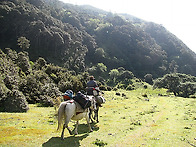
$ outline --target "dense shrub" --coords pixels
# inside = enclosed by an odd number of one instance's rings
[[[18,52],[18,56],[17,63],[18,65],[22,70],[24,72],[27,74],[29,74],[31,71],[30,72],[31,68],[29,61],[28,53],[26,52],[20,52],[19,54]]]
[[[45,95],[41,95],[40,98],[39,103],[38,101],[39,106],[48,107],[50,107],[54,105],[54,102],[53,101],[49,96]]]
[[[131,84],[127,86],[126,89],[127,90],[134,90],[135,86],[134,88],[134,85],[131,85]]]
[[[112,87],[108,86],[107,87],[107,91],[111,91],[112,89]]]
[[[175,74],[167,74],[163,77],[156,80],[153,86],[155,88],[164,88],[168,89],[172,92],[173,92],[175,96],[190,97],[188,96],[192,95],[196,93],[196,77],[184,74],[177,73]]]
[[[0,111],[4,111],[4,102],[7,97],[7,93],[10,91],[5,85],[1,79],[3,77],[0,77]]]
[[[12,90],[14,91],[9,91],[6,98],[5,99],[3,103],[3,111],[8,112],[25,112],[29,109],[28,104],[25,97],[22,93],[23,92],[21,92],[17,90]]]
[[[6,75],[5,80],[4,78],[4,82],[7,88],[11,90],[14,89],[18,89],[18,85],[19,81],[17,80],[16,76],[12,76]]]
[[[148,84],[153,85],[153,81],[152,74],[147,74],[143,77],[145,78],[145,82],[150,83]]]
[[[107,86],[101,85],[99,86],[100,90],[107,91]]]
[[[178,92],[177,90],[178,95],[184,97],[188,97],[195,94],[196,92],[196,82],[192,83],[194,82],[184,82],[186,83],[181,83],[178,87]]]

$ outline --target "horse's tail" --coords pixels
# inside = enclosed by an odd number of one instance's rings
[[[58,126],[57,131],[60,129],[63,123],[63,121],[65,114],[65,108],[67,103],[66,102],[62,102],[59,107],[58,112]]]

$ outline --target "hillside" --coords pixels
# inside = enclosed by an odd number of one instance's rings
[[[0,35],[0,48],[4,51],[5,48],[11,48],[17,51],[25,50],[28,52],[30,60],[34,62],[40,57],[42,57],[49,63],[51,63],[79,72],[87,71],[91,68],[99,63],[103,63],[109,70],[121,67],[132,72],[138,77],[142,78],[147,74],[151,74],[155,77],[159,77],[167,73],[174,72],[179,72],[193,75],[196,76],[196,54],[189,49],[186,45],[162,26],[151,22],[146,22],[130,15],[124,14],[115,14],[91,7],[92,6],[77,6],[69,4],[65,4],[56,0],[4,0],[0,2],[0,22],[1,26]],[[30,45],[29,48],[20,48],[18,45],[18,40],[20,37],[24,37],[28,40]]]

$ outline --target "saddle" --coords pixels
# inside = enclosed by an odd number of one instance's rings
[[[92,95],[96,96],[99,95],[100,90],[99,89],[98,87],[94,88],[95,87],[87,87],[86,89],[87,95]]]
[[[78,92],[76,96],[73,98],[76,102],[80,104],[80,106],[84,109],[89,108],[91,106],[91,102],[88,97],[83,94],[80,92]]]
[[[86,111],[86,109],[83,109],[79,103],[74,100],[69,100],[65,102],[70,103],[74,103],[76,106],[76,115],[77,115]]]

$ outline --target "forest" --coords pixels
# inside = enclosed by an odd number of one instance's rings
[[[63,3],[57,0],[4,0],[0,2],[0,24],[1,24],[0,37],[0,111],[13,112],[26,112],[29,108],[28,104],[38,103],[42,106],[53,106],[55,98],[63,94],[68,88],[75,92],[85,89],[89,75],[95,76],[101,90],[109,91],[118,89],[133,90],[137,88],[138,83],[145,85],[151,84],[156,88],[167,88],[177,96],[188,97],[194,97],[196,90],[196,54],[174,35],[165,29],[162,25],[144,21],[128,14],[115,14],[108,12],[89,6],[80,6]]]

